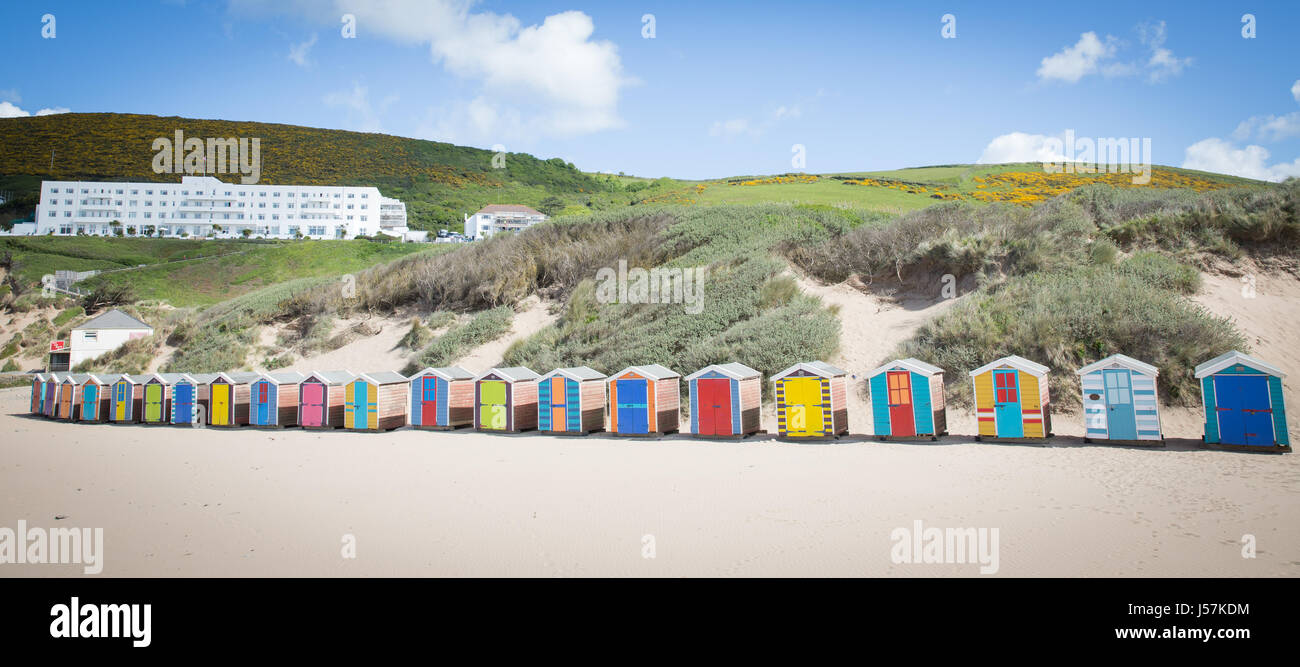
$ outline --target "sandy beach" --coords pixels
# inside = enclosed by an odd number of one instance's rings
[[[487,435],[470,432],[397,431],[385,434],[62,423],[26,416],[27,389],[0,391],[0,526],[104,528],[104,576],[979,576],[978,565],[894,563],[890,533],[899,527],[998,528],[999,576],[1294,576],[1300,573],[1300,458],[1199,450],[1190,440],[1176,440],[1165,450],[1092,446],[1068,436],[1047,447],[971,443],[955,437],[924,444],[880,443],[854,439],[833,444],[786,444],[761,436],[741,442]],[[84,576],[79,565],[3,564],[0,576]],[[1258,557],[1243,559],[1241,539],[1254,534]],[[355,537],[356,559],[342,557],[343,540]]]

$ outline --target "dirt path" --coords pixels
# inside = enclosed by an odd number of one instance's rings
[[[550,312],[552,303],[533,295],[521,302],[521,311],[517,312],[511,323],[511,329],[506,335],[477,347],[458,360],[453,364],[476,373],[501,365],[506,350],[516,341],[525,339],[557,321],[559,317]],[[531,369],[539,373],[545,373],[554,369]]]

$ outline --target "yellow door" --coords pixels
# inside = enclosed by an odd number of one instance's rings
[[[485,380],[480,382],[479,391],[480,395],[479,418],[480,428],[499,430],[506,430],[510,425],[507,418],[506,391],[506,383],[502,381],[491,381]]]
[[[823,421],[822,394],[822,382],[820,378],[791,378],[784,381],[784,388],[786,408],[786,434],[792,436],[825,436]]]
[[[131,385],[124,383],[118,383],[114,385],[114,394],[113,398],[116,421],[125,421],[127,408],[129,404],[129,396],[131,389]]]
[[[213,384],[211,387],[211,406],[210,423],[213,425],[229,425],[230,399],[230,393],[231,389],[230,385],[220,384]]]

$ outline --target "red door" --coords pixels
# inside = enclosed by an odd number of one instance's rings
[[[325,425],[324,409],[325,387],[318,383],[306,383],[301,386],[302,390],[301,421],[303,426],[317,427]]]
[[[428,426],[438,425],[437,410],[438,412],[438,404],[437,387],[438,381],[436,377],[425,376],[422,380],[421,415],[421,424]]]
[[[895,436],[916,436],[913,402],[910,381],[910,374],[906,372],[890,371],[888,375],[888,387],[891,428],[891,434]]]
[[[698,379],[697,384],[697,390],[698,394],[697,403],[700,413],[698,419],[699,435],[732,435],[730,381],[726,379]]]

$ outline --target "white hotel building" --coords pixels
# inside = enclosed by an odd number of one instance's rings
[[[240,238],[245,236],[275,238],[351,239],[359,235],[382,233],[408,240],[422,240],[425,233],[408,230],[405,204],[399,200],[382,196],[376,187],[267,185],[228,184],[212,176],[183,176],[181,183],[154,183],[43,181],[36,214],[35,234],[112,236],[118,228],[127,236],[146,236],[151,226],[155,236]]]

